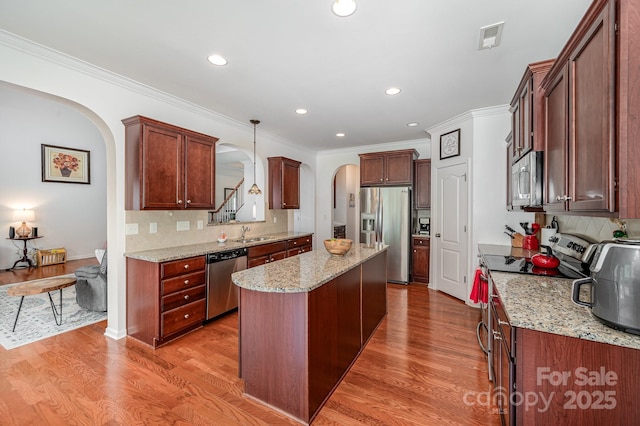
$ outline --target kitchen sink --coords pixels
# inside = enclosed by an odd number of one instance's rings
[[[261,237],[255,237],[249,238],[232,240],[235,242],[243,243],[247,243],[263,241],[270,240],[274,238],[272,237],[268,237],[265,236]]]

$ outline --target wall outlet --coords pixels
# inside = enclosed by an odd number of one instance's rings
[[[190,222],[188,221],[178,221],[176,222],[177,226],[176,230],[179,231],[186,231],[190,230]]]
[[[125,226],[125,234],[128,235],[133,235],[138,234],[138,223],[127,223]]]
[[[198,230],[202,230],[203,228],[203,220],[198,220],[197,223],[197,228]]]
[[[157,223],[154,222],[149,224],[149,233],[157,233]]]

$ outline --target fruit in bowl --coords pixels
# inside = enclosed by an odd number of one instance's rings
[[[350,249],[353,241],[350,239],[338,239],[332,238],[334,239],[328,239],[324,240],[324,245],[326,250],[331,254],[337,256],[342,256],[346,254]]]

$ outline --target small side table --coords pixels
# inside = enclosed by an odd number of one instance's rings
[[[42,238],[42,236],[33,236],[29,237],[22,237],[6,238],[13,241],[23,241],[24,243],[23,253],[23,257],[17,260],[11,268],[5,270],[8,271],[15,269],[18,263],[27,263],[29,268],[34,267],[32,260],[28,258],[27,242],[31,240]]]

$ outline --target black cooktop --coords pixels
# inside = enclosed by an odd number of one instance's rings
[[[551,269],[538,267],[532,264],[529,259],[519,257],[500,255],[484,255],[483,257],[490,271],[495,271],[517,273],[540,276],[548,276],[562,278],[576,279],[588,276],[588,271],[584,272],[581,265],[573,265],[563,262],[556,268]]]

